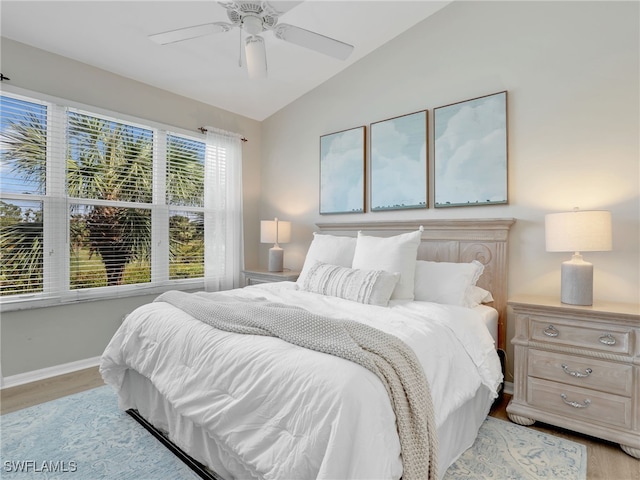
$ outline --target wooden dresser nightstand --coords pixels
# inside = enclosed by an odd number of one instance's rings
[[[586,307],[562,304],[559,300],[547,297],[517,297],[508,302],[515,314],[516,330],[512,343],[514,347],[514,395],[506,410],[510,420],[521,425],[532,425],[536,420],[618,443],[625,452],[640,459],[640,307],[636,305],[593,302],[593,306]]]
[[[285,270],[281,272],[270,272],[265,269],[242,270],[245,280],[245,286],[254,285],[264,283],[268,283],[286,281],[296,281],[300,273],[300,271]]]

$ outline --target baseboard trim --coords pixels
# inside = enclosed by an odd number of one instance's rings
[[[513,395],[514,390],[513,389],[513,382],[505,382],[504,387],[504,393],[506,393],[510,395]]]
[[[100,356],[90,358],[50,367],[5,377],[0,377],[0,389],[8,388],[26,384],[37,381],[43,380],[57,376],[78,371],[84,369],[98,366],[100,362]]]

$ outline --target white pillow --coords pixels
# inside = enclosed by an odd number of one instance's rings
[[[383,271],[358,270],[320,262],[316,262],[308,271],[301,288],[307,291],[325,295],[333,296],[361,303],[382,306],[387,306],[394,288],[399,278],[399,274],[394,274]]]
[[[467,293],[465,297],[465,306],[472,308],[485,303],[490,303],[494,301],[491,292],[477,286],[471,286]]]
[[[351,267],[356,245],[356,237],[337,236],[322,234],[318,234],[314,232],[314,238],[308,250],[302,270],[297,280],[298,285],[303,285],[306,276],[310,268],[318,261],[329,264],[347,267]]]
[[[382,270],[392,273],[400,273],[400,278],[390,299],[405,299],[414,300],[414,281],[417,252],[423,230],[422,226],[420,230],[391,237],[377,237],[367,236],[359,232],[356,245],[352,268],[368,270]]]
[[[484,265],[475,259],[469,263],[461,263],[420,261],[416,261],[415,286],[415,300],[462,306],[470,306],[466,300],[467,296],[472,294],[471,287],[475,285],[484,269]]]

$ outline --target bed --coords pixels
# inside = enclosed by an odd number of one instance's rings
[[[174,297],[169,294],[130,313],[103,353],[100,369],[105,381],[118,392],[120,409],[131,409],[169,437],[174,444],[223,478],[332,478],[442,478],[447,468],[472,444],[501,386],[502,374],[496,348],[504,348],[506,304],[506,252],[511,219],[478,219],[337,223],[319,223],[299,281],[257,285],[231,291]],[[221,330],[217,318],[246,310],[251,318],[276,307],[288,315],[304,315],[303,326],[327,321],[391,337],[410,352],[409,367],[418,362],[429,394],[412,395],[414,379],[404,380],[410,405],[425,403],[429,418],[427,476],[414,466],[425,460],[411,452],[401,406],[394,379],[385,383],[373,369],[333,353],[309,349],[270,334],[242,334]],[[446,290],[447,280],[459,284],[458,273],[471,286]],[[216,308],[199,319],[200,309],[212,303]],[[445,295],[433,301],[435,293]]]

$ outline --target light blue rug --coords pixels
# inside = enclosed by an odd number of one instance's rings
[[[550,435],[525,427],[491,417],[487,417],[472,448],[468,450],[447,470],[444,480],[480,479],[513,480],[586,480],[587,462],[587,454],[585,445]]]
[[[190,480],[200,478],[145,429],[126,413],[118,409],[116,395],[112,388],[104,386],[0,416],[1,456],[0,475],[1,480],[16,479],[114,480],[177,480],[181,479]]]
[[[118,409],[116,395],[110,387],[101,387],[1,416],[0,478],[6,479],[127,480],[191,480],[201,478],[188,467],[131,417]],[[475,443],[446,473],[445,480],[475,479],[498,479],[537,480],[541,479],[584,480],[586,476],[586,449],[583,445],[500,420],[488,416]]]

